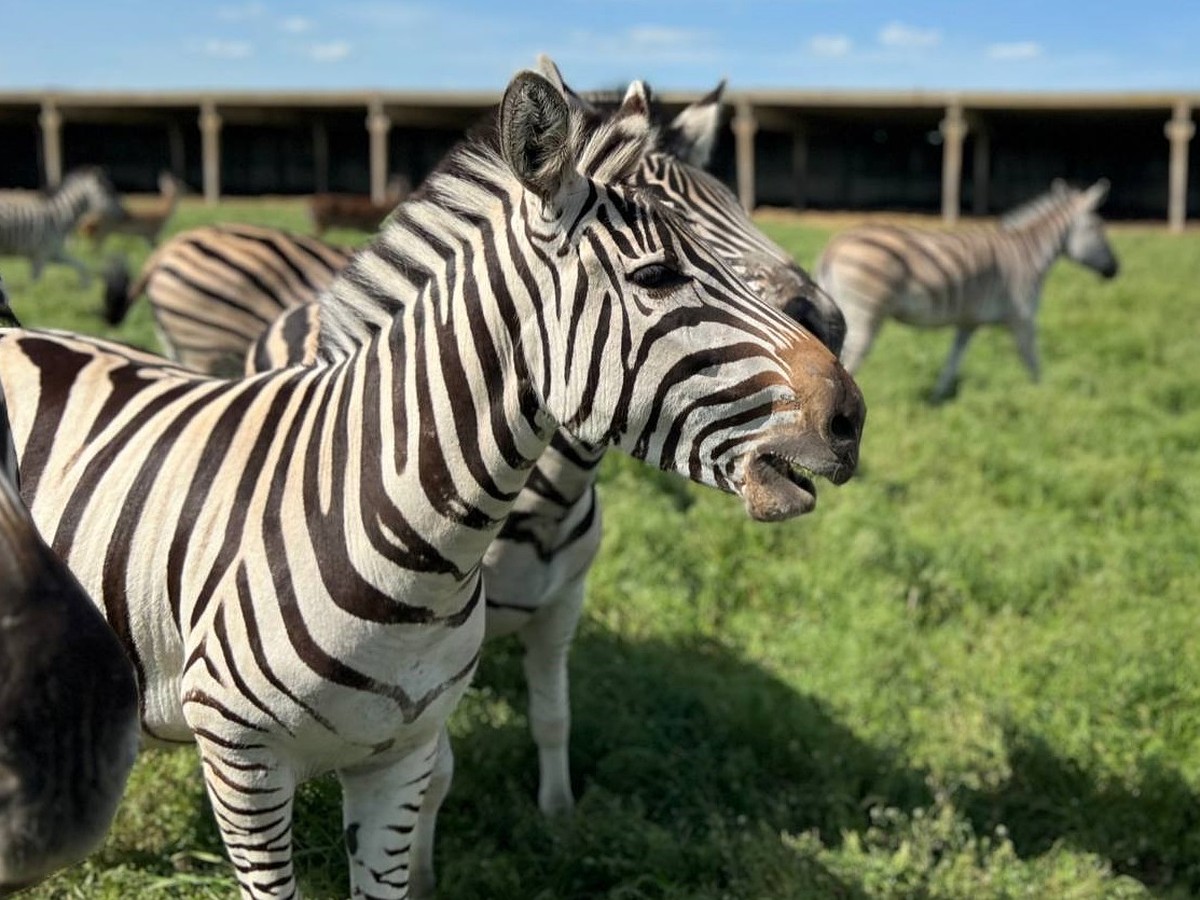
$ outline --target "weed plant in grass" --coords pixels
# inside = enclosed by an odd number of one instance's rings
[[[528,733],[519,652],[512,644],[489,645],[475,686],[453,720],[459,769],[439,827],[438,864],[444,898],[713,898],[1186,898],[1200,895],[1200,644],[1197,633],[1200,539],[1200,328],[1196,328],[1200,235],[1118,228],[1112,237],[1124,270],[1110,283],[1061,262],[1047,284],[1041,318],[1044,383],[1031,385],[1006,332],[980,332],[966,359],[957,397],[938,407],[926,402],[952,335],[887,325],[859,375],[870,408],[860,476],[840,489],[823,486],[815,515],[773,527],[748,522],[737,501],[611,455],[602,470],[607,535],[572,662],[573,762],[580,807],[572,822],[546,823],[535,808],[536,762]],[[30,893],[30,897],[229,897],[235,892],[191,752],[144,754],[107,844],[88,861]],[[307,897],[341,898],[346,885],[336,784],[323,778],[300,793],[297,859]],[[102,333],[98,287],[81,294],[71,271],[56,269],[30,287],[27,263],[0,260],[18,312],[27,323]],[[174,229],[227,218],[304,229],[299,204],[228,204],[213,210],[185,203]],[[829,235],[824,229],[773,219],[763,227],[809,264]],[[149,316],[141,303],[117,336],[153,348]],[[133,242],[121,246],[139,264],[146,251]]]

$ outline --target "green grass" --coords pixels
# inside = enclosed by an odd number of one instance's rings
[[[572,757],[580,809],[568,823],[544,823],[535,811],[535,756],[527,733],[519,655],[513,644],[491,644],[475,686],[453,720],[459,770],[439,828],[438,862],[444,898],[969,898],[1191,897],[1200,895],[1200,575],[1200,329],[1196,325],[1200,238],[1127,228],[1113,235],[1124,269],[1113,283],[1061,263],[1048,282],[1042,316],[1043,384],[1030,384],[1006,333],[980,333],[967,356],[957,398],[937,407],[926,402],[951,336],[886,327],[859,377],[870,407],[860,476],[840,489],[824,486],[815,515],[775,527],[747,522],[738,502],[613,456],[602,470],[607,534],[572,663],[575,720]],[[228,897],[234,890],[191,753],[147,753],[139,763],[109,841],[89,861],[31,893],[35,897]],[[307,897],[338,898],[347,890],[336,785],[323,779],[304,788],[298,812],[298,863]],[[70,270],[57,270],[31,289],[24,262],[4,264],[18,313],[28,322],[100,332],[98,287],[81,295]],[[808,264],[829,234],[821,229],[773,222],[765,227]],[[298,206],[228,205],[216,215],[303,228]],[[152,347],[148,316],[141,307],[121,334]],[[184,207],[177,229],[213,218],[194,203]]]

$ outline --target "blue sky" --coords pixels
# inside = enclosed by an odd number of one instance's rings
[[[585,89],[616,86],[638,76],[660,89],[705,89],[725,75],[733,87],[884,88],[1200,90],[1200,4],[1194,0],[949,2],[945,0],[724,0],[494,0],[363,0],[280,2],[249,0],[209,3],[132,0],[0,0],[0,89],[55,86],[74,88],[364,88],[501,89],[514,71],[530,65],[538,51],[552,54],[571,83]]]

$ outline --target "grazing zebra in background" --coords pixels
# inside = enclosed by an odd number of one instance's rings
[[[241,372],[249,346],[284,310],[309,300],[326,288],[349,261],[351,252],[314,238],[273,229],[247,225],[219,225],[194,228],[175,235],[148,258],[132,286],[123,265],[106,273],[106,317],[110,324],[120,324],[131,301],[145,292],[153,312],[156,330],[166,356],[198,372],[229,375]]]
[[[65,252],[65,240],[85,214],[93,213],[109,218],[118,218],[124,213],[110,182],[100,169],[90,167],[75,170],[68,174],[57,189],[47,197],[35,196],[0,197],[0,256],[24,256],[30,259],[33,280],[38,280],[47,262],[59,262],[75,268],[84,287],[90,283],[90,272],[85,264]]]
[[[142,688],[142,727],[152,738],[197,742],[217,823],[246,898],[289,897],[297,893],[291,853],[292,801],[297,783],[332,769],[342,780],[352,895],[407,897],[412,834],[445,722],[475,668],[485,628],[479,565],[557,427],[591,448],[614,443],[642,460],[741,496],[751,517],[772,521],[812,511],[816,475],[841,484],[855,469],[865,406],[853,381],[821,342],[762,300],[649,191],[630,183],[651,133],[643,94],[598,130],[587,131],[553,83],[526,71],[509,84],[493,124],[464,142],[329,288],[347,308],[387,296],[424,268],[424,287],[392,321],[339,361],[226,382],[152,364],[116,344],[17,330],[0,337],[0,382],[13,399],[13,430],[26,472],[23,488],[39,526],[96,598],[133,658]],[[428,238],[424,250],[412,254],[398,240],[419,222]],[[79,416],[87,428],[61,427]]]
[[[956,327],[954,343],[933,391],[934,399],[945,399],[953,391],[962,357],[975,330],[981,325],[1004,324],[1012,330],[1020,355],[1035,382],[1041,377],[1035,323],[1045,277],[1052,264],[1063,255],[1111,279],[1119,268],[1096,211],[1108,194],[1109,182],[1103,179],[1086,190],[1075,190],[1058,181],[1048,193],[1018,208],[996,227],[969,227],[944,232],[887,224],[863,224],[834,236],[822,252],[815,269],[818,281],[841,305],[848,327],[842,359],[849,372],[857,371],[886,317],[919,327]]]
[[[484,561],[488,637],[518,634],[526,650],[525,669],[530,701],[530,723],[539,755],[539,806],[546,814],[564,814],[573,808],[568,749],[569,729],[568,655],[584,601],[586,576],[599,549],[602,527],[595,481],[603,448],[587,447],[561,432],[554,437]],[[678,214],[764,297],[838,349],[844,328],[839,309],[791,259],[756,228],[731,190],[701,170],[719,133],[721,87],[655,130],[655,144],[645,155],[633,180]],[[320,344],[325,361],[334,361],[383,326],[398,305],[414,298],[422,285],[419,271],[411,275],[407,295],[393,289],[385,298],[362,297],[348,316],[337,316],[343,300],[333,294],[285,313],[256,346],[247,363],[252,370],[265,371],[298,362],[312,364]],[[422,897],[432,891],[432,840],[438,807],[449,789],[454,760],[447,740],[423,808],[413,877]],[[554,63],[543,57],[538,66],[593,128],[601,127],[607,115],[568,89]],[[431,252],[419,221],[404,222],[403,248],[414,257]],[[318,337],[311,330],[324,311],[338,323]]]
[[[81,859],[104,838],[136,756],[139,735],[137,692],[133,669],[118,640],[72,574],[43,541],[18,494],[15,448],[10,434],[4,395],[0,390],[0,896],[18,891]]]

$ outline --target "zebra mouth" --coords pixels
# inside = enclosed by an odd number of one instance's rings
[[[757,521],[778,521],[810,513],[816,506],[815,472],[799,461],[768,450],[754,453],[747,464],[745,479],[741,492],[747,511]]]

